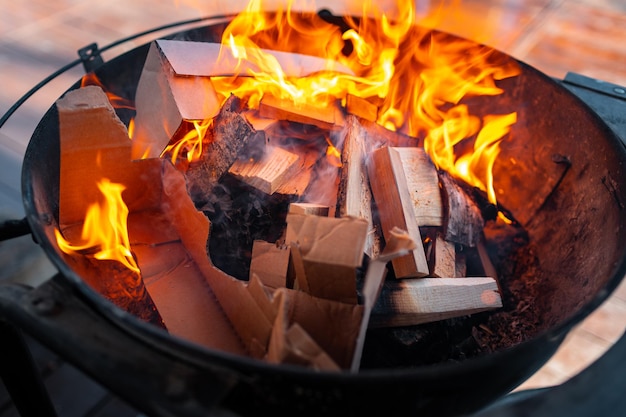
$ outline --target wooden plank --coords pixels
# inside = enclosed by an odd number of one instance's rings
[[[257,160],[247,160],[237,159],[229,169],[228,172],[235,177],[257,189],[270,195],[277,191],[291,176],[298,175],[298,169],[300,165],[298,162],[300,156],[276,146],[267,146],[263,155]]]
[[[409,235],[416,243],[416,248],[408,255],[396,258],[392,262],[396,278],[422,277],[429,274],[429,270],[418,225],[416,219],[399,153],[394,148],[385,147],[372,152],[368,164],[368,170],[370,182],[377,207],[385,239],[389,240],[391,230],[396,227],[407,231]]]
[[[282,99],[266,94],[261,100],[259,106],[259,116],[266,118],[272,118],[278,120],[285,120],[305,124],[314,125],[324,129],[333,129],[340,128],[345,124],[345,120],[339,107],[334,103],[326,106],[314,105],[307,102],[295,104],[291,99]]]
[[[450,278],[454,277],[458,277],[461,275],[457,275],[457,261],[455,244],[451,242],[446,241],[442,236],[438,234],[434,242],[434,260],[433,275],[440,277],[446,277]]]
[[[436,168],[423,148],[411,147],[395,147],[394,150],[399,153],[407,184],[411,198],[416,220],[419,226],[441,226],[443,223],[443,212],[439,180]]]
[[[337,198],[337,211],[338,217],[350,216],[365,219],[368,224],[368,234],[365,246],[365,253],[372,259],[377,257],[380,253],[382,233],[374,224],[372,209],[372,192],[370,188],[365,158],[373,146],[365,130],[356,117],[348,116],[346,120],[347,127],[341,157],[342,164],[340,174]]]
[[[350,94],[346,95],[346,102],[345,106],[348,113],[356,116],[371,122],[376,122],[378,115],[378,107],[374,104],[363,98]]]
[[[372,312],[370,320],[370,327],[392,327],[413,325],[463,316],[502,307],[502,302],[496,281],[489,277],[474,277],[470,278],[428,278],[397,280],[387,280],[384,284],[379,298]]]
[[[442,187],[442,196],[445,214],[444,234],[446,240],[471,247],[475,247],[482,237],[484,225],[484,220],[481,212],[474,202],[468,195],[447,172],[439,171],[439,177]]]

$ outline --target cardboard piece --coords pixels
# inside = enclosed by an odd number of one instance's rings
[[[362,219],[350,218],[333,218],[310,215],[288,214],[287,223],[286,243],[292,246],[292,255],[294,250],[298,251],[302,261],[302,268],[299,272],[296,264],[296,278],[300,288],[313,296],[353,304],[357,303],[356,282],[356,269],[361,266],[363,259],[363,251],[367,230],[367,222]]]
[[[290,250],[286,245],[280,245],[259,240],[255,240],[253,243],[250,270],[250,277],[256,275],[264,285],[273,288],[286,287],[286,278],[288,271]]]
[[[178,60],[185,60],[189,58],[174,55],[170,56],[166,55],[161,47],[165,41],[156,41],[151,44],[137,87],[135,102],[136,109],[135,128],[132,146],[132,159],[159,157],[169,142],[185,121],[206,120],[213,118],[218,114],[221,103],[211,81],[208,77],[191,77],[186,74],[178,72],[175,68],[179,65]]]

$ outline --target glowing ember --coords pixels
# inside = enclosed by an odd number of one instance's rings
[[[111,183],[108,179],[104,178],[97,184],[104,197],[102,204],[95,203],[90,206],[86,215],[81,235],[82,243],[67,242],[58,229],[54,229],[59,248],[65,253],[72,254],[80,252],[92,254],[95,259],[102,260],[116,260],[132,271],[139,273],[139,269],[131,253],[127,227],[128,208],[120,196],[125,188],[122,184]]]

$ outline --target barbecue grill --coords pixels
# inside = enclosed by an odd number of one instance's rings
[[[550,358],[570,329],[601,303],[618,285],[626,271],[624,209],[626,187],[623,183],[626,133],[626,91],[621,87],[569,73],[564,80],[553,80],[521,63],[524,73],[515,99],[527,104],[536,95],[544,100],[534,100],[536,114],[554,113],[541,129],[576,131],[581,139],[577,144],[571,135],[565,134],[562,140],[568,146],[583,148],[580,155],[588,153],[589,163],[575,173],[583,178],[590,170],[606,180],[586,190],[611,206],[605,218],[591,213],[586,221],[598,227],[608,221],[615,232],[609,245],[604,272],[590,279],[589,294],[579,300],[562,302],[564,311],[575,307],[575,313],[565,312],[549,330],[530,340],[505,351],[461,362],[414,369],[365,371],[356,375],[313,372],[287,366],[278,367],[204,349],[152,327],[125,313],[95,293],[63,262],[50,238],[55,219],[58,184],[48,173],[58,172],[58,131],[54,106],[43,118],[32,137],[24,162],[23,175],[23,197],[27,215],[24,220],[4,223],[1,232],[4,239],[30,233],[52,259],[59,271],[57,275],[37,288],[9,285],[0,285],[0,316],[5,321],[3,338],[16,344],[15,352],[22,352],[16,327],[31,335],[139,409],[151,415],[252,414],[262,406],[265,412],[312,414],[360,414],[374,410],[399,414],[419,412],[426,415],[514,415],[521,410],[530,410],[539,415],[592,415],[608,404],[619,404],[626,380],[618,370],[626,355],[626,337],[622,338],[604,357],[578,377],[559,387],[538,392],[519,394],[496,401],[530,375]],[[132,98],[147,50],[146,44],[105,63],[96,44],[79,50],[80,59],[70,65],[83,65],[86,71],[92,71],[119,96]],[[36,373],[23,372],[6,380],[7,385],[18,388],[12,394],[22,412],[43,415],[53,413],[48,401],[26,402],[20,391]],[[212,18],[206,25],[169,36],[204,41],[218,41],[229,17]],[[593,393],[583,405],[572,409],[571,398],[579,398],[581,391]],[[556,196],[555,212],[572,202],[568,195]],[[593,210],[592,204],[577,202],[576,214]],[[481,379],[489,382],[477,389],[467,389]],[[28,95],[2,118],[1,126]],[[576,189],[576,182],[564,180],[563,187]],[[604,415],[619,415],[619,409],[611,408]],[[28,369],[26,356],[19,365]],[[575,286],[565,287],[568,293],[577,290]],[[600,391],[599,387],[609,385],[611,389]],[[339,19],[324,12],[328,19]]]

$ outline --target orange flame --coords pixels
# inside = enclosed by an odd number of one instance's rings
[[[190,121],[193,125],[194,128],[186,132],[182,138],[167,146],[161,154],[161,158],[169,154],[173,165],[183,153],[186,160],[190,162],[194,160],[198,160],[202,155],[203,151],[203,141],[207,131],[212,123],[212,119],[207,120],[198,120]]]
[[[247,101],[249,107],[255,108],[265,94],[299,103],[325,107],[345,98],[348,94],[368,100],[378,106],[378,123],[390,130],[398,130],[415,137],[424,137],[425,148],[438,168],[447,170],[454,176],[485,191],[491,202],[496,203],[491,170],[499,151],[499,144],[516,120],[515,114],[480,117],[472,115],[467,105],[462,102],[464,98],[482,95],[497,95],[503,92],[496,82],[520,73],[516,62],[489,47],[428,28],[454,14],[460,1],[442,2],[433,11],[417,20],[418,11],[414,2],[396,0],[392,10],[382,11],[370,0],[363,2],[361,18],[344,17],[344,30],[313,13],[293,11],[294,1],[290,1],[285,9],[274,12],[260,0],[251,0],[244,12],[235,17],[223,32],[221,58],[236,59],[235,77],[211,77],[215,89],[224,99],[232,93]],[[323,70],[307,74],[289,74],[276,57],[266,50],[282,51],[324,58],[326,63]]]
[[[88,209],[83,226],[81,237],[83,243],[75,244],[67,241],[58,229],[55,229],[57,244],[62,251],[68,254],[73,254],[79,252],[94,252],[92,256],[99,260],[116,260],[137,274],[141,273],[135,261],[131,252],[127,226],[128,209],[121,196],[125,187],[121,184],[112,183],[105,177],[97,184],[104,197],[104,201],[101,205],[97,203],[92,204]]]

